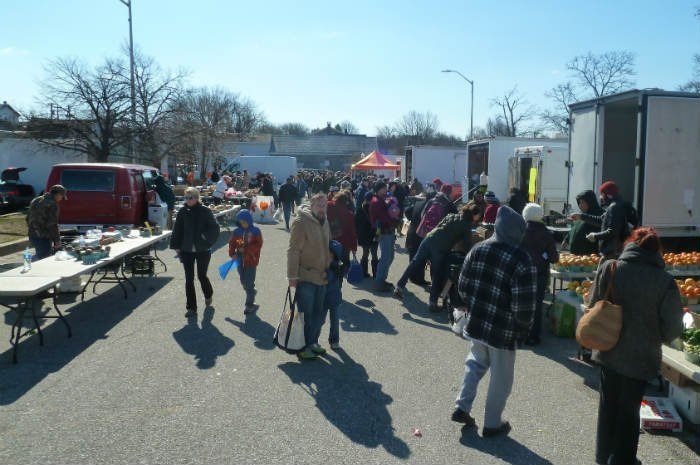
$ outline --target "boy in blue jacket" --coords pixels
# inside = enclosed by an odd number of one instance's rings
[[[238,269],[240,276],[241,283],[246,293],[245,307],[244,314],[254,313],[259,307],[255,302],[255,296],[257,292],[255,288],[256,271],[259,263],[260,256],[263,240],[260,229],[254,226],[252,215],[247,209],[240,210],[236,217],[237,228],[233,232],[229,242],[229,257],[238,257],[239,264]]]

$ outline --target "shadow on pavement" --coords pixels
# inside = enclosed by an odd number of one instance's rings
[[[185,326],[179,330],[174,332],[173,336],[184,352],[194,356],[197,368],[202,369],[209,369],[215,366],[217,357],[225,355],[235,344],[233,340],[223,335],[212,323],[215,308],[209,307],[204,310],[201,325],[199,326],[195,318],[190,318]]]
[[[554,465],[550,461],[540,456],[517,441],[507,436],[490,438],[486,439],[478,436],[476,428],[463,428],[460,440],[460,444],[493,456],[502,460],[512,465]]]
[[[276,328],[270,324],[263,320],[261,320],[257,314],[251,314],[246,316],[244,321],[236,321],[226,316],[225,320],[235,326],[243,333],[254,340],[254,346],[259,349],[264,350],[271,350],[276,347],[273,341],[274,332]]]
[[[173,278],[167,277],[147,278],[149,289],[144,284],[147,280],[139,280],[138,292],[129,292],[127,300],[123,299],[119,286],[115,285],[101,295],[92,295],[88,292],[88,297],[85,302],[79,302],[69,308],[64,304],[67,298],[74,302],[75,296],[59,296],[59,307],[72,329],[73,337],[67,338],[66,329],[62,322],[54,321],[42,328],[45,344],[42,348],[36,334],[21,341],[18,348],[19,364],[12,364],[12,348],[1,354],[0,377],[0,405],[9,405],[16,401],[51,374],[60,370],[98,340],[108,338],[107,333],[129,315],[136,308],[154,295],[150,288],[157,290],[165,286]],[[5,316],[5,321],[11,325],[14,320],[14,313],[10,309]],[[32,323],[30,319],[24,322],[24,327]],[[44,306],[48,305],[48,299]]]
[[[536,354],[547,358],[559,364],[578,375],[586,386],[597,391],[599,386],[599,369],[595,366],[589,366],[575,359],[578,347],[574,339],[563,338],[552,335],[547,328],[543,328],[542,333],[542,343],[533,347],[524,346],[521,350],[529,350]]]
[[[347,301],[343,301],[339,309],[339,318],[341,322],[342,331],[353,332],[380,333],[390,335],[394,335],[398,334],[397,330],[383,314],[373,307],[367,309]]]
[[[445,323],[434,323],[419,319],[416,318],[408,312],[404,312],[402,315],[402,319],[409,321],[413,323],[434,329],[439,330],[451,332],[451,328]]]
[[[409,457],[410,449],[404,441],[395,436],[391,417],[386,406],[394,401],[390,396],[383,392],[380,384],[370,380],[367,372],[364,367],[353,360],[345,351],[337,350],[338,359],[330,355],[320,359],[303,363],[289,362],[279,365],[280,369],[287,374],[292,382],[299,385],[311,396],[315,399],[318,408],[328,421],[355,443],[371,448],[382,447],[393,456],[404,459]]]

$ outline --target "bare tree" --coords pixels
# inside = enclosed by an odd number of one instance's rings
[[[291,123],[285,123],[280,126],[281,131],[285,135],[304,136],[310,134],[310,130],[305,124],[299,123],[289,122]]]
[[[282,135],[283,133],[282,129],[278,126],[268,121],[263,117],[255,130],[256,134]]]
[[[492,99],[492,105],[499,107],[502,114],[502,120],[507,128],[507,136],[516,136],[519,134],[518,130],[520,126],[531,119],[535,115],[536,111],[534,107],[527,102],[523,95],[519,93],[516,86],[499,97]]]
[[[125,147],[130,138],[129,117],[130,103],[128,82],[122,79],[125,69],[124,64],[118,60],[106,59],[104,63],[90,70],[84,63],[74,58],[58,58],[47,63],[44,68],[46,76],[41,84],[40,103],[51,107],[52,121],[44,123],[39,140],[46,144],[87,154],[89,160],[95,162],[107,162],[116,149]],[[64,120],[53,121],[53,115]]]
[[[185,91],[176,105],[176,111],[179,118],[177,123],[190,137],[190,143],[196,147],[197,155],[196,161],[199,167],[199,178],[204,178],[213,158],[219,151],[221,143],[225,134],[226,128],[230,127],[233,102],[233,95],[221,88],[196,88]]]
[[[585,55],[576,56],[572,61],[567,64],[567,68],[573,75],[584,94],[592,94],[592,98],[599,98],[603,96],[613,94],[632,87],[634,83],[633,77],[635,73],[634,69],[635,61],[634,54],[628,51],[609,51],[599,55],[596,55],[590,52]]]
[[[343,120],[345,121],[341,121],[338,125],[336,125],[339,130],[345,134],[357,134],[359,133],[359,129],[351,122],[347,120]]]
[[[397,135],[409,139],[409,144],[425,144],[429,140],[435,136],[438,131],[439,125],[437,116],[429,111],[424,113],[415,111],[411,111],[403,116],[395,126],[394,130]]]
[[[258,126],[264,122],[264,116],[257,106],[251,99],[237,95],[233,95],[231,103],[231,124],[230,131],[234,132],[240,139],[244,140],[250,137],[256,130]]]
[[[487,137],[502,136],[511,136],[510,126],[507,124],[502,116],[498,115],[488,119],[486,125],[486,129],[485,129]]]
[[[568,119],[569,111],[568,109],[569,105],[577,101],[574,85],[570,80],[566,82],[558,85],[544,94],[554,103],[553,108],[543,111],[540,116],[543,123],[548,128],[562,134],[568,134],[569,130]]]
[[[693,56],[694,68],[693,77],[689,81],[679,87],[679,90],[686,92],[691,92],[700,93],[700,53]]]
[[[136,152],[158,167],[163,157],[175,147],[181,143],[181,139],[187,136],[183,126],[176,124],[177,103],[181,97],[183,81],[189,74],[183,70],[175,72],[163,70],[157,62],[151,57],[143,55],[138,49],[135,54],[135,68],[134,72],[136,103],[136,120],[134,129],[136,136]],[[130,78],[127,69],[121,77],[128,83]]]

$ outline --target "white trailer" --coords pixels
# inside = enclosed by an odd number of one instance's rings
[[[568,155],[568,144],[557,144],[555,145],[547,145],[520,147],[516,148],[513,156],[509,159],[508,182],[508,188],[517,188],[524,192],[530,201],[542,205],[546,216],[554,212],[561,214],[565,212],[567,201]]]
[[[258,172],[267,173],[271,173],[275,179],[276,184],[284,183],[288,177],[297,174],[297,161],[296,157],[284,156],[253,156],[227,155],[226,158],[225,170],[232,171],[247,170],[252,177]]]
[[[554,139],[496,136],[489,138],[472,141],[468,143],[468,161],[467,174],[471,188],[478,185],[480,173],[486,173],[488,177],[488,190],[493,191],[500,200],[504,201],[508,196],[508,180],[509,160],[512,156],[516,148],[525,146],[540,145],[546,145],[552,147],[566,146],[566,139]]]
[[[700,235],[700,162],[700,94],[672,92],[656,89],[636,90],[570,105],[570,138],[568,203],[575,208],[577,194],[584,190],[595,190],[606,180],[616,181],[624,200],[631,202],[638,210],[642,224],[655,227],[662,237],[696,237]]]
[[[434,178],[439,178],[445,183],[453,184],[457,183],[461,184],[464,180],[466,173],[466,149],[458,147],[426,146],[407,146],[405,149],[405,155],[402,167],[402,171],[403,179],[410,183],[415,177],[422,183],[430,183]]]

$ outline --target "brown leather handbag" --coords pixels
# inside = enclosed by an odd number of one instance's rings
[[[610,301],[613,289],[613,283],[618,262],[614,262],[611,268],[611,272],[606,292],[602,300],[597,302],[583,315],[578,324],[576,330],[576,340],[582,346],[589,349],[601,351],[607,351],[612,349],[617,343],[619,339],[622,327],[623,310],[621,306],[615,304]]]

